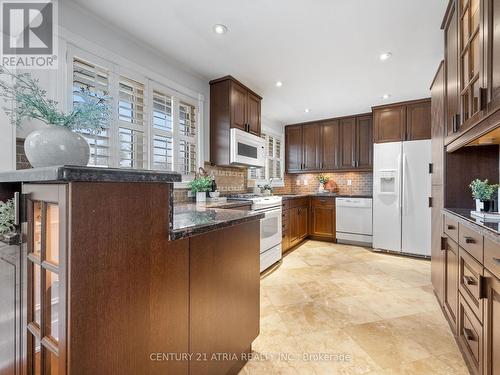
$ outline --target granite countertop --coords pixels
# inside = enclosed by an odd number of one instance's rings
[[[183,210],[188,210],[192,209],[192,206],[196,206],[200,208],[216,208],[227,209],[244,206],[251,206],[252,202],[248,200],[240,199],[242,200],[230,200],[222,201],[216,202],[218,201],[211,201],[213,202],[208,201],[204,203],[197,204],[191,203],[187,203],[175,204],[175,208],[174,211],[179,212]]]
[[[264,217],[264,214],[245,210],[239,210],[224,208],[211,208],[204,205],[187,204],[174,205],[173,220],[173,227],[170,233],[170,240],[176,240],[186,238],[196,235],[252,221],[259,220]],[[241,200],[238,205],[242,205]]]
[[[496,240],[500,241],[500,222],[489,221],[487,220],[483,221],[471,215],[471,209],[459,208],[446,208],[442,211],[453,214],[464,220],[468,222],[476,225],[483,229],[482,233]]]
[[[76,166],[66,166],[59,166],[8,171],[4,172],[0,172],[0,182],[36,182],[40,183],[55,182],[157,182],[167,182],[169,183],[182,181],[180,173],[148,170],[139,170]]]
[[[310,197],[308,196],[317,197],[327,197],[348,198],[372,198],[372,195],[367,195],[357,194],[349,195],[345,194],[331,193],[330,192],[326,193],[321,193],[317,192],[319,193],[314,193],[292,194],[276,194],[284,199],[290,199],[302,197]]]

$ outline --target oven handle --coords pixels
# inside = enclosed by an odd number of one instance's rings
[[[281,216],[282,209],[281,207],[270,210],[263,209],[261,210],[253,210],[250,212],[255,213],[264,213],[265,215],[265,217],[280,216]]]

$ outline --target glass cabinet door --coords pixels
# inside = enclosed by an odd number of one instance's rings
[[[26,335],[27,355],[26,367],[28,375],[54,375],[65,374],[65,348],[60,344],[66,340],[61,340],[66,331],[65,324],[65,252],[66,231],[64,218],[66,214],[65,209],[66,189],[65,185],[25,185],[22,190],[27,196],[27,283],[26,291],[27,307]]]
[[[460,95],[462,121],[463,123],[480,111],[481,107],[480,99],[481,95],[480,67],[482,62],[480,41],[481,35],[480,30],[481,0],[459,0],[460,4],[460,20],[459,22],[460,32]]]

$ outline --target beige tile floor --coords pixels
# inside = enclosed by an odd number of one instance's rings
[[[261,280],[261,333],[253,345],[254,359],[247,363],[240,374],[455,374],[469,374],[447,323],[433,294],[430,282],[430,262],[411,258],[375,253],[361,247],[308,241],[285,257],[282,266]],[[318,360],[320,353],[324,358]]]

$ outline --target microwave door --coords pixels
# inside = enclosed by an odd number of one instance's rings
[[[261,138],[241,131],[237,129],[231,129],[231,164],[235,164],[259,167],[265,167],[265,141]]]

